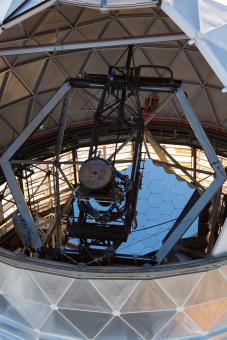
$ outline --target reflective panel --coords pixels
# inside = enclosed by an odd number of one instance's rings
[[[227,330],[227,311],[224,311],[222,315],[214,325],[213,324],[212,331],[221,331],[225,329]],[[227,335],[226,333],[225,337]]]
[[[221,318],[223,313],[227,307],[227,299],[223,299],[225,300],[220,300],[212,302],[205,303],[191,307],[189,307],[185,309],[185,313],[200,327],[202,331],[210,331],[215,323]]]
[[[176,306],[173,302],[156,282],[154,281],[143,281],[140,283],[120,311],[123,313],[132,312],[130,311],[139,312],[151,311],[166,310],[171,310],[176,308]]]
[[[90,280],[84,278],[72,279],[63,276],[14,268],[0,263],[0,277],[5,276],[5,282],[2,286],[2,294],[0,294],[0,338],[12,340],[19,339],[31,340],[36,339],[42,340],[117,339],[182,339],[186,337],[197,339],[226,332],[227,318],[227,300],[226,279],[222,273],[226,267],[202,273],[188,274],[173,276],[157,279],[152,279],[147,276],[145,280],[94,279]]]
[[[177,339],[181,339],[187,337],[194,337],[199,338],[199,335],[202,333],[198,327],[195,323],[182,313],[176,314],[173,318],[167,325],[163,327],[159,333],[155,338],[156,339]]]
[[[130,339],[139,340],[144,339],[138,334],[124,322],[121,318],[117,317],[114,317],[105,328],[96,338],[96,339],[101,340],[107,340],[105,339],[114,340],[120,340],[118,339],[126,340]]]
[[[10,296],[6,294],[5,297],[8,302],[21,314],[23,318],[27,320],[30,325],[35,328],[38,328],[46,318],[50,312],[51,310],[50,306],[43,305],[33,301],[15,297],[16,296]]]
[[[174,311],[166,311],[168,312],[162,311],[164,312],[157,312],[135,313],[131,313],[122,315],[122,318],[125,320],[142,335],[145,339],[154,337],[159,330],[171,319],[176,312]]]
[[[167,278],[159,279],[158,282],[163,289],[170,295],[173,300],[178,306],[182,306],[194,288],[200,278],[202,274],[198,273],[199,274],[194,274],[178,276]]]
[[[66,291],[70,285],[73,281],[74,280],[64,277],[58,277],[54,275],[51,275],[38,272],[34,272],[33,274],[32,272],[32,276],[35,280],[44,293],[50,301],[52,304],[56,304],[57,302]]]
[[[137,228],[131,232],[127,241],[120,246],[117,251],[118,253],[140,255],[144,255],[160,248],[163,239],[175,222],[195,190],[193,186],[189,186],[187,182],[183,180],[178,176],[168,173],[163,167],[155,165],[151,160],[146,160],[144,164],[144,169],[142,187],[139,193],[137,207]],[[190,237],[196,234],[198,230],[198,218],[185,234],[184,237]],[[130,174],[131,170],[131,166],[126,170],[122,172],[125,174]]]
[[[102,298],[97,291],[89,282],[90,281],[75,280],[69,288],[66,293],[58,303],[59,308],[85,310],[89,311],[90,310],[102,312],[112,312],[111,308],[107,304]]]
[[[90,312],[73,310],[65,309],[61,309],[58,311],[74,325],[84,334],[89,338],[91,338],[95,337],[100,330],[105,327],[105,326],[110,320],[113,316],[111,314],[103,313]]]
[[[21,324],[27,327],[31,327],[31,326],[25,318],[18,312],[16,308],[14,308],[6,298],[2,295],[0,295],[0,313],[1,317],[8,318],[6,319],[14,320],[15,326]]]
[[[65,317],[57,311],[52,311],[51,313],[40,329],[42,332],[47,333],[51,335],[55,335],[56,334],[60,336],[63,336],[72,337],[76,339],[84,339],[84,337]]]
[[[2,291],[9,296],[10,296],[22,299],[31,300],[35,302],[44,304],[48,304],[48,301],[39,287],[29,272],[25,272],[22,270],[14,269],[10,274],[8,278],[5,282],[2,287]]]
[[[108,302],[111,306],[114,311],[118,311],[138,284],[138,281],[132,281],[134,280],[129,281],[125,280],[93,280],[92,282],[101,294]]]
[[[193,305],[203,303],[209,301],[217,300],[226,297],[227,287],[227,281],[224,280],[222,275],[217,271],[211,271],[204,274],[201,279],[195,287],[195,288],[192,294],[186,302],[186,305]]]

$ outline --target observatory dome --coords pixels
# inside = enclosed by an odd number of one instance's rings
[[[226,337],[227,275],[227,197],[226,192],[227,140],[227,4],[224,0],[0,0],[0,255],[0,338],[7,339],[199,339],[221,339]]]

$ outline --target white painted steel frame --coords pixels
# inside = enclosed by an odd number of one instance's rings
[[[225,256],[227,255],[227,217],[223,225],[219,236],[217,240],[211,253],[211,256],[216,258],[220,257]]]
[[[160,4],[160,0],[58,0],[62,3],[80,6],[87,6],[85,7],[100,9],[100,11],[107,12],[111,10],[123,8],[127,8],[148,7],[152,7],[156,6]]]
[[[190,125],[205,153],[210,164],[214,170],[215,174],[214,180],[203,194],[186,215],[176,229],[172,233],[162,246],[158,251],[156,255],[156,259],[158,264],[162,263],[165,258],[168,254],[173,248],[177,242],[182,237],[204,208],[208,204],[210,200],[223,184],[227,178],[226,173],[213,148],[200,122],[187,99],[184,92],[182,88],[179,88],[176,93],[176,96],[184,111],[186,117]]]
[[[216,192],[222,185],[226,179],[226,174],[197,117],[187,99],[185,96],[184,92],[181,88],[177,91],[176,95],[183,109],[186,117],[202,147],[209,161],[215,172],[215,179],[192,208],[179,225],[173,232],[157,253],[156,258],[158,263],[161,263],[169,252],[183,235],[194,221]],[[39,249],[42,244],[35,224],[33,218],[25,201],[22,193],[18,185],[10,163],[11,158],[50,113],[53,109],[70,89],[71,88],[68,83],[64,83],[38,114],[10,146],[0,159],[0,164],[5,176],[15,201],[21,214],[26,221],[29,228],[32,245],[35,249]]]
[[[46,2],[42,4],[42,3],[38,6],[31,7],[31,9],[20,15],[17,17],[11,19],[13,20],[10,20],[5,24],[0,25],[0,34],[4,32],[3,31],[12,27],[18,24],[35,15],[41,12],[54,5],[58,1],[54,0],[50,0]]]
[[[4,56],[26,54],[38,53],[51,52],[58,52],[69,51],[94,49],[105,48],[110,48],[131,45],[137,45],[161,42],[185,40],[189,38],[184,34],[171,33],[169,34],[160,34],[148,36],[144,36],[133,38],[111,39],[103,40],[99,40],[82,42],[59,44],[51,44],[27,47],[12,48],[6,49],[0,49],[0,56]]]
[[[28,125],[23,131],[9,147],[0,159],[0,163],[5,177],[19,211],[21,215],[26,222],[30,235],[31,245],[34,249],[38,250],[42,247],[42,242],[39,236],[38,231],[33,218],[18,184],[11,165],[10,160],[12,157],[25,142],[47,117],[55,107],[61,100],[65,95],[71,88],[68,82],[65,82],[59,89],[41,110],[37,115]]]

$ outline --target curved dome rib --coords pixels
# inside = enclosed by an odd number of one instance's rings
[[[136,64],[158,64],[171,67],[176,78],[182,79],[190,101],[198,115],[202,123],[224,128],[227,127],[225,107],[226,107],[226,98],[221,93],[221,84],[196,48],[188,45],[186,40],[181,40],[184,36],[177,26],[157,7],[135,10],[123,10],[103,14],[94,10],[72,6],[53,7],[38,14],[20,24],[4,31],[0,37],[1,54],[6,49],[18,48],[22,51],[31,48],[35,49],[45,45],[74,44],[78,42],[82,44],[115,40],[124,43],[124,39],[131,39],[137,42],[135,57]],[[124,50],[125,46],[115,46],[103,47],[98,50],[91,47],[85,51],[79,50],[33,53],[27,55],[23,54],[12,56],[2,56],[0,68],[1,98],[0,108],[3,130],[0,139],[1,148],[9,145],[52,95],[67,78],[74,76],[83,70],[89,73],[95,69],[99,72],[106,73],[108,66],[115,63]],[[99,94],[95,94],[90,91],[80,90],[73,94],[73,107],[77,108],[76,113],[71,110],[68,125],[92,119],[92,110],[96,105]],[[182,118],[182,113],[176,101],[171,100],[159,117],[178,120]],[[53,112],[49,121],[45,123],[45,130],[56,127],[60,108],[58,107]],[[142,35],[145,40],[153,36],[150,43],[138,44]],[[166,41],[160,41],[161,37],[165,37]]]

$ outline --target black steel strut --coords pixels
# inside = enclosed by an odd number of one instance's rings
[[[117,131],[118,133],[121,121],[124,116],[124,110],[126,98],[127,90],[127,82],[125,82],[123,89],[122,87],[121,99],[116,98],[114,103],[105,107],[105,103],[106,97],[110,90],[114,84],[115,80],[115,71],[113,66],[109,68],[108,78],[103,89],[99,104],[95,113],[94,118],[94,122],[92,138],[89,153],[89,158],[95,157],[97,156],[97,152],[99,137],[100,133],[99,133],[102,128],[103,114],[111,108],[113,107],[113,111],[108,112],[109,117],[116,109],[115,105],[119,102],[118,111],[117,109],[118,114],[117,119]],[[128,80],[131,62],[133,54],[133,46],[128,46],[128,52],[126,64],[126,77]],[[113,97],[115,92],[112,92]],[[110,79],[112,75],[113,79]]]
[[[107,86],[105,86],[102,92],[101,98],[100,99],[99,104],[94,116],[94,122],[92,138],[90,147],[89,152],[89,158],[95,157],[97,156],[97,152],[99,136],[99,132],[101,128],[102,122],[102,115],[104,108],[105,104],[105,100],[107,91]]]

